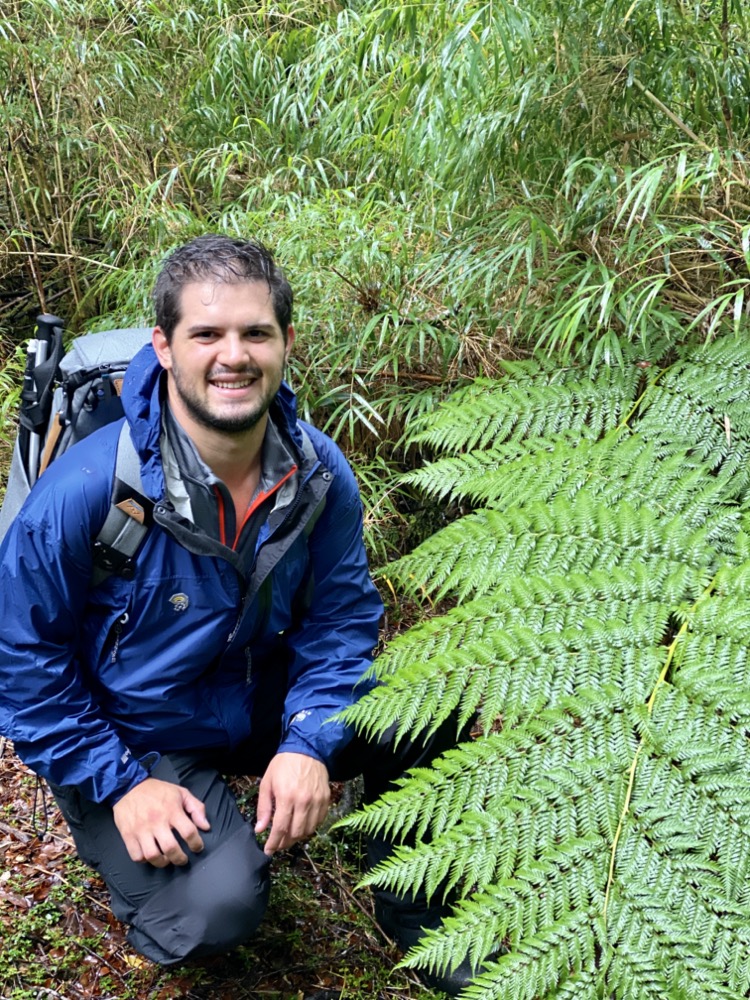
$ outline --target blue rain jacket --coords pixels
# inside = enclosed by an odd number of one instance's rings
[[[382,606],[369,574],[362,538],[361,504],[353,474],[335,443],[317,430],[304,424],[317,458],[304,449],[292,391],[283,384],[274,405],[299,456],[299,489],[289,504],[271,513],[257,540],[253,566],[178,514],[166,499],[159,444],[162,423],[158,389],[162,371],[149,345],[130,364],[122,393],[125,412],[140,459],[143,491],[154,503],[154,521],[137,556],[134,579],[113,576],[92,588],[92,545],[109,511],[120,422],[104,427],[67,451],[41,476],[0,546],[0,730],[12,739],[17,753],[32,769],[58,785],[76,785],[87,799],[113,804],[148,774],[138,759],[151,752],[232,748],[252,737],[252,718],[277,713],[282,734],[279,750],[305,753],[327,763],[350,740],[352,731],[330,717],[353,702],[368,686],[358,683],[372,658]]]

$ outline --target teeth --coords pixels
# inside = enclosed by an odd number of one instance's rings
[[[238,388],[244,388],[250,386],[254,380],[249,380],[241,382],[229,382],[215,381],[213,383],[216,387],[229,389]]]

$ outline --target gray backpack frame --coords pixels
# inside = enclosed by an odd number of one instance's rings
[[[7,487],[0,514],[0,541],[4,536],[38,478],[55,458],[99,428],[123,417],[120,389],[125,372],[132,358],[151,338],[152,328],[123,328],[79,337],[73,340],[67,352],[63,352],[63,324],[57,317],[44,315],[37,320],[37,336],[29,343],[19,417],[19,429],[14,446]],[[151,503],[143,496],[139,461],[126,423],[119,437],[110,511],[93,545],[94,571],[92,583],[96,584],[113,573],[131,577],[133,570],[133,557],[145,536],[151,519]]]

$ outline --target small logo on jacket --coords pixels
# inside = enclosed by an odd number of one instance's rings
[[[176,612],[183,612],[189,607],[189,599],[187,595],[183,593],[176,593],[169,598],[169,602],[172,604],[173,608]]]

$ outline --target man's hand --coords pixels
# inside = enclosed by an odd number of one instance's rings
[[[260,783],[257,810],[256,834],[262,832],[271,822],[271,830],[264,848],[264,853],[270,855],[310,836],[326,816],[330,803],[330,791],[327,768],[322,763],[307,755],[289,752],[281,752],[272,759]]]
[[[210,825],[206,816],[204,804],[184,787],[154,778],[146,778],[122,797],[113,808],[114,820],[132,860],[136,862],[147,862],[160,869],[170,864],[183,865],[189,860],[176,837],[175,831],[193,852],[200,852],[203,848],[203,841],[198,830],[210,830]]]

